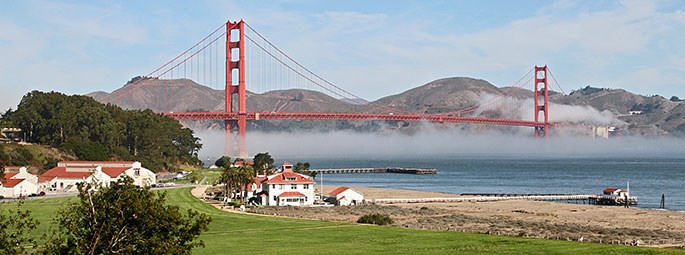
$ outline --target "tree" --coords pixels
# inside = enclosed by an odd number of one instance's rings
[[[247,196],[248,186],[254,182],[255,175],[255,171],[252,166],[251,166],[247,164],[244,164],[238,167],[237,168],[238,172],[237,181],[239,189],[240,192],[241,190],[241,198],[244,204],[246,201],[247,203],[246,198]]]
[[[29,232],[36,228],[39,223],[31,217],[31,212],[27,210],[21,210],[22,202],[18,202],[16,211],[12,210],[5,211],[6,203],[0,203],[0,254],[26,254],[26,246],[35,246],[35,241],[29,234]]]
[[[215,161],[214,165],[225,168],[231,165],[231,158],[228,156],[223,156],[221,157]]]
[[[132,179],[126,178],[106,187],[94,186],[90,184],[79,184],[79,201],[73,203],[61,211],[55,219],[59,226],[47,241],[43,251],[44,254],[190,254],[193,247],[204,246],[204,242],[195,240],[203,231],[207,231],[211,218],[189,209],[185,216],[180,212],[178,207],[166,205],[165,193],[153,192],[146,188],[142,188],[132,184]]]
[[[294,171],[299,171],[308,170],[310,167],[310,163],[308,162],[303,163],[301,162],[297,162],[294,167]]]
[[[229,165],[224,168],[220,177],[219,182],[224,185],[224,196],[227,200],[233,198],[232,195],[238,185],[239,173],[238,169],[235,167],[231,167],[229,162]]]
[[[307,169],[308,171],[310,167],[310,163],[308,162],[301,163],[303,162],[301,162],[297,162],[294,166],[293,172],[302,173],[308,175],[312,177],[316,177],[317,173],[318,172],[306,171]]]
[[[193,135],[193,131],[182,126],[177,120],[157,114],[149,110],[125,110],[113,105],[104,105],[87,96],[69,96],[54,92],[32,91],[23,97],[16,111],[8,111],[4,117],[15,126],[21,128],[28,142],[52,146],[72,152],[82,159],[89,160],[113,159],[142,161],[143,166],[154,171],[167,170],[180,164],[198,165],[200,162],[196,155],[201,147],[199,139]]]
[[[680,98],[676,96],[672,96],[670,99],[670,101],[675,102],[680,102],[681,100]]]
[[[267,175],[271,174],[271,171],[274,167],[274,160],[268,152],[264,153],[257,153],[253,159],[254,165],[254,171],[255,169],[256,174],[263,174]]]

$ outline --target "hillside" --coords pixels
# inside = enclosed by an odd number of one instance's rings
[[[484,80],[475,79],[464,77],[455,77],[436,80],[399,94],[382,98],[374,102],[375,104],[382,105],[408,112],[433,114],[453,111],[465,108],[475,104],[486,95],[502,95],[503,93],[495,86]]]
[[[112,101],[117,105],[125,109],[150,109],[156,112],[172,111],[176,112],[183,111],[224,111],[224,90],[215,90],[186,79],[161,80],[153,79],[145,79],[130,83],[112,93],[123,95],[120,99]],[[253,111],[268,112],[274,111],[285,112],[301,112],[305,111],[324,112],[355,112],[362,111],[366,108],[356,103],[350,103],[333,98],[321,92],[306,90],[293,89],[289,90],[272,91],[261,94],[247,92],[247,107]],[[98,91],[86,95],[102,102],[110,93]],[[142,85],[138,90],[131,90],[137,85]],[[117,99],[115,96],[107,100]]]
[[[588,105],[600,110],[607,110],[617,115],[620,120],[624,121],[628,124],[627,128],[636,134],[645,135],[666,135],[670,134],[680,136],[685,135],[685,106],[682,101],[672,101],[661,96],[656,95],[650,96],[644,96],[631,93],[622,89],[606,89],[587,86],[588,87],[573,91],[569,95],[555,97],[553,101],[560,104],[577,105]],[[630,111],[640,111],[641,114],[630,115]]]
[[[29,172],[36,174],[40,174],[49,169],[56,166],[58,161],[69,160],[74,160],[76,157],[58,149],[46,146],[34,144],[21,145],[17,144],[0,144],[0,165],[13,166],[29,166]]]
[[[532,100],[533,91],[526,88],[505,87],[499,88],[484,80],[465,77],[454,77],[435,80],[398,94],[385,97],[373,102],[345,99],[337,99],[319,92],[299,89],[275,91],[259,94],[248,92],[247,104],[249,111],[308,112],[379,112],[380,107],[386,107],[384,112],[390,111],[433,114],[451,112],[472,106],[490,96],[509,95],[525,104],[526,100]],[[681,101],[672,101],[660,96],[645,96],[634,94],[624,90],[595,88],[589,86],[572,92],[567,95],[550,90],[550,99],[552,103],[569,106],[564,110],[571,111],[576,106],[583,106],[581,110],[594,109],[591,113],[606,115],[614,119],[613,125],[621,125],[629,134],[644,135],[685,135],[685,108]],[[214,90],[185,79],[175,80],[143,80],[149,84],[129,94],[116,102],[120,107],[136,109],[152,109],[156,111],[223,111],[223,90]],[[326,131],[343,129],[368,132],[390,129],[410,130],[416,128],[416,123],[390,122],[383,123],[336,121],[329,122],[315,121],[257,121],[247,128],[266,131],[300,129],[317,129]],[[531,114],[500,111],[481,112],[481,116],[518,118]],[[221,127],[220,122],[186,123],[190,127]],[[167,107],[159,107],[159,100],[154,95],[160,94],[175,95],[171,101],[163,103]],[[98,100],[108,96],[106,92],[95,92],[88,95]],[[116,91],[127,91],[138,83],[130,83]],[[630,115],[629,111],[643,111],[642,115]],[[501,127],[479,127],[474,130],[481,130]],[[593,118],[588,117],[584,124],[591,124]],[[527,109],[518,109],[522,112]]]

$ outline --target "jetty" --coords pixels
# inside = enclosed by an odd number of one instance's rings
[[[368,199],[364,201],[370,203],[383,204],[406,203],[431,203],[435,202],[439,203],[452,202],[485,202],[492,201],[515,200],[555,201],[563,201],[602,205],[625,205],[625,200],[623,197],[607,195],[587,194],[500,194],[478,193],[470,193],[466,194],[460,194],[464,197],[422,198],[398,198],[376,199]],[[637,197],[631,196],[628,200],[629,205],[637,205]]]
[[[433,168],[416,168],[394,167],[386,167],[384,168],[349,168],[327,169],[314,169],[304,170],[301,172],[310,172],[326,174],[349,174],[372,173],[391,173],[414,174],[422,175],[429,174],[437,174],[437,169]]]

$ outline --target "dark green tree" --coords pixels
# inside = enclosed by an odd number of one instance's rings
[[[189,209],[185,215],[180,212],[178,207],[166,205],[165,193],[153,192],[147,188],[143,188],[133,185],[130,177],[115,183],[108,187],[98,187],[87,184],[78,186],[79,192],[79,201],[73,203],[61,211],[55,219],[59,226],[48,239],[42,253],[47,254],[191,254],[192,248],[204,246],[203,242],[195,240],[203,231],[207,231],[211,218]]]
[[[253,165],[256,172],[256,174],[267,174],[265,175],[271,174],[271,172],[274,167],[274,160],[268,152],[264,153],[259,153],[255,155],[253,159],[254,165]]]
[[[200,165],[197,154],[201,146],[199,138],[195,137],[192,130],[183,127],[177,120],[157,114],[149,110],[141,111],[127,111],[113,105],[104,105],[87,96],[68,96],[54,92],[32,91],[23,97],[16,111],[8,111],[5,118],[15,126],[21,128],[28,142],[43,144],[67,150],[86,160],[101,160],[112,159],[141,161],[144,166],[154,171],[173,168],[181,164]]]
[[[10,209],[6,211],[6,207],[9,207],[8,203],[0,203],[0,254],[6,254],[10,255],[17,254],[27,254],[27,246],[35,246],[35,241],[29,234],[29,232],[36,228],[39,223],[31,216],[31,212],[27,210],[21,210],[22,202],[18,202],[16,211]]]
[[[225,168],[231,165],[232,162],[230,157],[228,156],[223,156],[221,157],[215,161],[214,165],[218,166],[219,167]]]
[[[308,170],[310,167],[310,163],[308,162],[303,162],[305,163],[299,162],[297,162],[294,167],[294,171],[299,171]]]
[[[295,172],[300,173],[308,175],[315,178],[317,173],[315,172],[305,171],[310,169],[310,163],[308,162],[303,162],[305,163],[299,162],[298,162],[294,165],[293,170]]]

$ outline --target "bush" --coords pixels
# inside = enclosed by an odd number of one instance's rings
[[[374,213],[376,214],[369,214],[361,216],[358,220],[357,223],[371,224],[382,225],[388,225],[393,224],[393,220],[388,215],[384,214]]]

